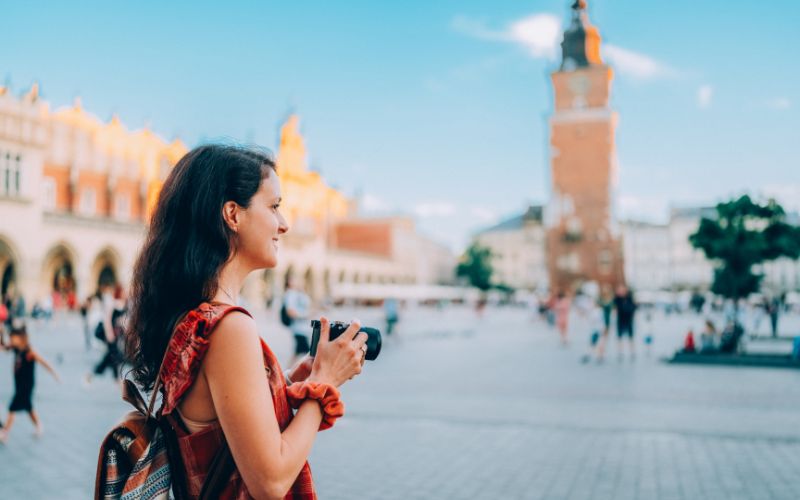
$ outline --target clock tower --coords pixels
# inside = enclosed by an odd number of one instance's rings
[[[571,21],[563,36],[561,67],[551,75],[554,92],[554,111],[549,120],[550,136],[551,196],[547,209],[547,248],[550,285],[555,290],[571,291],[584,282],[613,286],[623,281],[621,247],[613,209],[613,190],[616,165],[615,152],[615,133],[617,114],[608,106],[613,72],[602,60],[600,54],[601,39],[598,30],[588,22],[586,0],[576,0],[571,8]]]

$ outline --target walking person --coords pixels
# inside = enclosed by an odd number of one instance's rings
[[[571,304],[571,300],[563,291],[559,291],[557,295],[552,309],[562,345],[564,346],[568,345],[568,338],[569,316]]]
[[[617,330],[619,353],[619,359],[622,360],[624,347],[623,344],[627,342],[629,349],[629,353],[631,360],[635,359],[634,328],[634,319],[637,306],[632,293],[625,285],[619,285],[614,302],[617,315]]]
[[[98,293],[98,302],[101,315],[95,327],[95,337],[104,343],[106,351],[103,357],[95,366],[93,372],[86,375],[85,380],[86,385],[91,383],[94,376],[101,376],[108,370],[112,375],[115,381],[120,381],[120,366],[123,360],[123,356],[120,350],[120,340],[121,328],[114,328],[119,325],[118,302],[113,293],[113,288],[109,285],[103,285]]]
[[[93,305],[93,296],[89,296],[80,304],[80,314],[82,323],[84,338],[84,347],[87,352],[91,350],[91,340],[90,317],[90,310]]]
[[[9,414],[4,428],[0,433],[0,441],[5,442],[13,426],[16,412],[26,411],[35,427],[34,435],[38,437],[42,435],[42,426],[37,413],[33,408],[32,399],[35,382],[35,366],[38,362],[54,377],[56,381],[60,382],[59,376],[49,363],[36,352],[30,345],[25,324],[17,321],[10,332],[9,346],[3,348],[13,350],[14,356],[14,376],[15,392],[9,407]]]
[[[612,314],[614,307],[614,295],[610,286],[606,283],[601,289],[600,297],[598,299],[598,303],[601,312],[602,322],[601,336],[597,344],[596,353],[597,363],[603,362],[605,355],[605,351],[607,347],[610,331]]]
[[[307,460],[318,431],[331,427],[344,412],[338,388],[361,372],[367,349],[366,338],[357,320],[338,338],[329,342],[330,322],[322,317],[319,347],[314,358],[306,357],[288,372],[288,381],[272,351],[261,337],[250,313],[237,305],[241,288],[250,272],[278,266],[280,238],[290,229],[280,211],[281,187],[273,159],[259,151],[231,146],[207,145],[194,148],[179,161],[166,180],[156,205],[146,241],[134,267],[126,341],[136,380],[144,389],[162,393],[161,419],[167,419],[177,438],[183,473],[172,476],[189,497],[198,498],[214,458],[227,447],[233,460],[233,472],[226,475],[219,499],[276,498],[308,500],[318,498]],[[341,460],[348,459],[342,449]]]
[[[778,322],[782,305],[780,299],[776,296],[766,302],[766,310],[770,320],[771,334],[774,339],[778,336]]]
[[[391,298],[385,298],[383,304],[384,313],[386,325],[386,333],[387,337],[392,335],[395,327],[399,320],[399,308],[397,299]]]
[[[308,333],[310,329],[310,323],[309,318],[311,302],[309,297],[302,288],[298,280],[293,275],[288,278],[287,288],[283,298],[283,303],[282,307],[286,309],[284,313],[289,319],[289,328],[293,335],[295,346],[294,353],[289,365],[293,365],[310,351],[310,343]]]
[[[601,343],[604,325],[602,307],[598,301],[589,300],[586,306],[588,310],[586,311],[585,315],[588,320],[590,329],[589,344],[587,351],[580,359],[583,364],[590,362],[593,354],[598,364],[602,362]]]

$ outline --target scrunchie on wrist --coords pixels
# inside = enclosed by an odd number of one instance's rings
[[[319,428],[320,431],[332,427],[336,420],[344,415],[344,406],[340,399],[340,394],[337,388],[330,384],[304,381],[305,382],[296,382],[287,387],[287,398],[290,405],[297,410],[305,400],[314,399],[319,403],[323,413],[323,418]]]

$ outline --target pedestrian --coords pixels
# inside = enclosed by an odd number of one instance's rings
[[[287,282],[287,288],[283,298],[283,303],[282,307],[285,308],[285,314],[289,319],[289,328],[293,335],[295,346],[294,353],[289,365],[293,365],[310,351],[310,343],[308,335],[310,328],[310,323],[309,318],[311,301],[309,297],[305,292],[296,277],[290,275]]]
[[[0,433],[0,441],[6,441],[14,423],[16,413],[22,411],[27,412],[35,427],[35,436],[40,437],[43,431],[37,412],[33,408],[32,399],[35,382],[35,365],[39,363],[60,383],[60,378],[52,366],[31,347],[25,325],[18,321],[12,327],[9,340],[9,346],[3,348],[12,350],[14,354],[14,376],[15,392],[9,407],[9,412],[4,429]]]
[[[391,336],[399,319],[398,303],[396,299],[392,298],[386,298],[383,304],[386,326],[386,335]]]
[[[781,307],[782,305],[780,299],[776,296],[767,302],[767,306],[766,309],[770,319],[771,334],[774,338],[778,336],[778,323]]]
[[[596,356],[599,363],[604,360],[605,353],[608,343],[611,323],[611,319],[614,306],[614,295],[611,287],[607,284],[602,286],[598,303],[600,307],[602,316],[602,324],[601,337],[597,344]]]
[[[654,342],[654,327],[653,306],[651,305],[645,310],[644,317],[644,337],[645,353],[648,358],[651,355],[653,342]]]
[[[339,338],[329,342],[330,322],[322,317],[319,344],[314,358],[306,357],[288,372],[288,381],[268,344],[259,335],[257,324],[248,311],[238,306],[240,290],[250,273],[278,266],[280,239],[289,229],[281,211],[281,186],[273,159],[258,150],[234,146],[202,145],[187,153],[170,172],[157,200],[145,243],[134,265],[126,341],[135,379],[145,389],[162,394],[159,418],[169,423],[184,470],[172,476],[192,498],[198,498],[214,457],[229,448],[233,471],[227,474],[219,499],[264,498],[315,499],[316,492],[307,460],[318,431],[329,428],[343,413],[338,387],[361,372],[367,349],[367,337],[356,320]],[[345,449],[339,458],[347,460]]]
[[[551,292],[544,303],[545,317],[547,323],[550,328],[554,328],[556,325],[555,310],[555,304],[557,300],[557,294]]]
[[[614,300],[617,317],[618,355],[621,361],[623,358],[624,343],[628,344],[630,358],[635,360],[634,325],[635,314],[637,307],[632,292],[624,285],[620,285],[617,290],[617,294]]]
[[[570,298],[562,291],[559,291],[553,306],[553,313],[555,318],[555,322],[557,327],[562,345],[564,346],[568,345],[568,327],[571,302]]]
[[[81,303],[80,308],[81,323],[82,323],[84,338],[84,346],[87,353],[91,348],[91,334],[89,313],[93,304],[93,296],[89,296]]]
[[[602,307],[598,301],[590,301],[590,309],[587,314],[590,326],[589,347],[587,351],[581,359],[581,363],[588,363],[594,355],[599,364],[603,361],[602,353],[600,349],[600,345],[603,334],[604,324]]]
[[[93,376],[99,376],[109,370],[115,381],[120,381],[120,366],[123,360],[123,356],[120,350],[121,341],[119,323],[121,316],[118,312],[118,302],[114,295],[112,285],[103,285],[97,295],[101,317],[95,328],[95,337],[104,344],[106,351],[104,355],[94,368],[93,372],[86,375],[85,382],[88,386],[92,381]]]

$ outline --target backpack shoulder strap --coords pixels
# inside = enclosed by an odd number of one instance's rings
[[[199,496],[198,500],[212,500],[217,499],[236,468],[228,443],[224,438],[219,449],[214,456]],[[208,346],[208,338],[220,320],[229,313],[235,311],[240,311],[252,317],[248,311],[238,306],[216,303],[204,303],[196,310],[203,318],[194,325],[193,335],[198,336],[204,340],[204,349],[196,349],[197,355],[194,360],[197,365],[202,361]],[[175,461],[180,460],[175,434],[171,427],[172,423],[167,418],[162,427],[167,435],[167,442]],[[176,483],[179,489],[175,492],[179,495],[187,495],[183,489],[185,485],[185,478],[176,470]],[[169,344],[160,368],[157,383],[161,382],[164,368],[175,334]],[[151,397],[150,408],[152,409],[155,400]],[[154,388],[154,396],[158,389]],[[182,322],[176,326],[176,331]]]
[[[235,311],[239,311],[252,317],[248,311],[241,307],[228,304],[216,303],[204,303],[186,314],[176,325],[164,354],[148,407],[148,414],[152,414],[156,397],[159,391],[163,386],[165,399],[161,409],[169,414],[185,392],[193,383],[209,346],[210,337],[219,322],[228,314]]]

